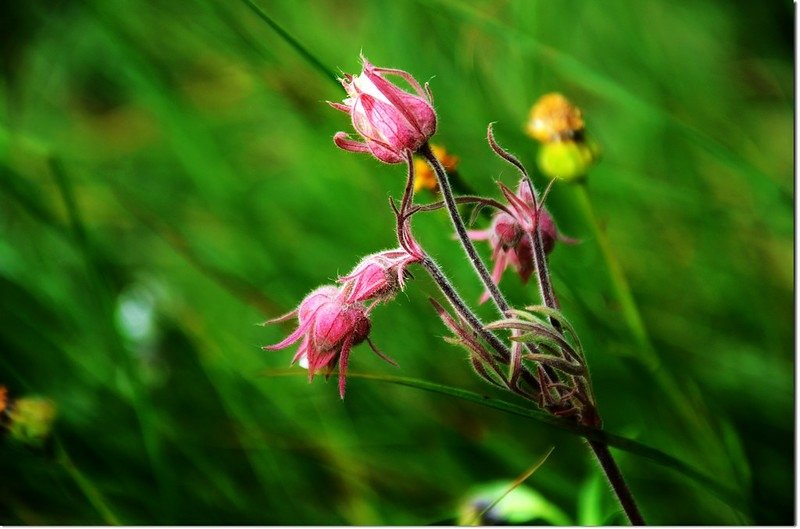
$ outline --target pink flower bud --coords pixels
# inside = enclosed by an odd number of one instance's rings
[[[409,73],[399,70],[375,67],[362,56],[363,68],[361,74],[355,77],[347,73],[341,81],[348,95],[342,103],[328,103],[335,108],[350,114],[354,129],[364,138],[364,143],[350,139],[348,133],[340,132],[334,136],[335,144],[345,150],[356,152],[368,152],[384,163],[400,163],[405,161],[404,151],[408,150],[415,152],[435,133],[437,122],[427,84],[424,90]],[[386,75],[395,75],[403,78],[417,94],[408,93],[386,79]]]
[[[370,255],[366,257],[346,276],[339,278],[339,282],[343,284],[342,291],[345,301],[352,303],[362,302],[370,300],[385,301],[392,299],[403,288],[407,273],[406,268],[409,264],[419,262],[420,258],[409,253],[403,249],[399,248]]]
[[[266,350],[274,350],[283,349],[303,338],[291,363],[298,362],[307,369],[310,382],[318,371],[322,371],[327,378],[339,364],[339,395],[344,398],[348,362],[351,348],[365,341],[369,341],[368,335],[371,327],[366,308],[361,303],[351,303],[345,300],[341,290],[333,285],[326,285],[313,291],[303,299],[297,309],[285,315],[270,321],[269,323],[284,321],[296,315],[298,320],[298,326],[292,333],[279,343],[262,348]],[[379,352],[370,341],[370,346],[383,359],[394,363]]]
[[[518,273],[523,283],[527,283],[533,271],[533,254],[529,234],[533,234],[537,224],[537,220],[545,254],[551,253],[555,246],[555,242],[560,239],[566,242],[575,242],[559,235],[552,217],[547,210],[542,207],[537,212],[531,192],[524,179],[519,185],[516,194],[500,183],[501,190],[509,202],[510,206],[507,212],[500,211],[496,213],[489,229],[469,232],[470,238],[474,240],[488,240],[492,248],[492,258],[494,262],[492,280],[498,284],[504,272],[509,266]],[[481,303],[485,302],[489,296],[488,291],[481,297]]]

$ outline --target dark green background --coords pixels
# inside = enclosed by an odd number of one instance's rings
[[[424,524],[453,519],[460,500],[480,483],[516,478],[553,446],[556,450],[527,483],[578,523],[590,520],[586,504],[602,505],[601,521],[620,522],[609,488],[593,486],[599,472],[581,438],[468,402],[382,382],[352,379],[342,403],[333,383],[267,375],[286,366],[294,351],[264,352],[259,346],[278,341],[292,326],[259,327],[255,324],[289,310],[310,290],[347,272],[363,255],[395,245],[387,197],[401,194],[404,170],[334,148],[332,133],[352,130],[347,118],[324,104],[344,94],[240,0],[117,2],[89,1],[11,2],[0,9],[2,69],[0,125],[0,381],[16,395],[46,395],[59,405],[55,442],[41,450],[24,447],[8,438],[0,441],[0,524]],[[498,139],[534,168],[537,146],[521,132],[530,104],[543,93],[557,89],[579,104],[604,155],[587,182],[597,216],[627,277],[664,371],[679,387],[705,436],[686,426],[647,370],[619,310],[598,245],[569,185],[557,184],[548,204],[561,230],[583,243],[557,247],[551,259],[556,291],[584,342],[606,428],[678,457],[741,494],[736,510],[677,472],[634,455],[615,452],[648,521],[659,524],[794,524],[793,389],[793,5],[787,1],[763,3],[716,1],[323,1],[261,0],[257,4],[330,69],[357,73],[360,50],[375,64],[407,70],[432,86],[440,125],[435,139],[461,158],[460,173],[474,189],[497,197],[494,178],[513,186],[517,176],[485,146],[485,125],[495,120]],[[473,375],[462,351],[440,340],[445,332],[426,299],[439,294],[420,269],[405,294],[374,312],[372,339],[402,367],[395,371],[360,345],[350,359],[353,371],[396,374],[497,395]],[[452,237],[444,212],[415,220],[417,235],[473,304],[482,292]],[[536,290],[508,274],[501,284],[517,306],[536,302]],[[479,310],[487,321],[495,316],[488,305]]]

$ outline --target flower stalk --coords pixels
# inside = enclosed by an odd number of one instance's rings
[[[470,262],[500,313],[503,314],[511,308],[502,293],[492,279],[488,270],[478,254],[468,234],[458,209],[446,171],[427,143],[420,147],[419,152],[428,162],[435,172],[442,197],[451,220],[456,230],[457,236]]]
[[[589,441],[589,445],[597,458],[600,465],[632,525],[646,525],[632,494],[616,462],[611,454],[607,444],[596,441]],[[557,311],[559,307],[553,290],[542,241],[540,227],[537,223],[532,234],[533,258],[541,296],[544,304],[550,309]],[[500,156],[518,169],[529,186],[535,205],[537,195],[532,182],[526,170],[518,159],[498,145],[494,139],[491,124],[488,133],[489,142],[493,150]],[[581,418],[581,424],[602,428],[602,421],[594,403],[586,405],[586,411]],[[552,317],[551,321],[557,332],[562,333],[561,322]],[[583,379],[589,381],[588,376]]]

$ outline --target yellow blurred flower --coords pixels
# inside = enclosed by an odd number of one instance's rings
[[[427,189],[435,192],[438,188],[437,180],[434,172],[427,162],[423,158],[415,157],[414,162],[415,175],[414,190],[415,193],[423,189]],[[442,164],[447,172],[450,173],[456,170],[459,161],[458,157],[448,153],[444,147],[435,144],[431,144],[431,150],[436,157]]]
[[[543,143],[570,140],[584,130],[584,123],[580,109],[572,104],[567,98],[558,93],[551,93],[541,96],[531,109],[529,119],[526,125],[526,131],[529,136]]]

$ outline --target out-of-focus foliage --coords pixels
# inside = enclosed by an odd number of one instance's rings
[[[291,328],[256,324],[290,310],[310,290],[347,272],[363,255],[395,245],[387,197],[401,194],[404,170],[335,149],[331,135],[352,125],[323,102],[344,94],[240,0],[120,2],[79,0],[11,2],[0,9],[0,381],[13,395],[44,394],[59,407],[52,445],[38,449],[0,440],[0,524],[424,524],[457,519],[459,502],[480,483],[512,480],[551,444],[558,448],[526,484],[577,523],[616,523],[614,500],[580,438],[450,397],[354,378],[342,403],[333,383],[267,375],[288,365],[291,353],[264,353]],[[559,182],[548,202],[561,231],[583,242],[557,248],[551,258],[556,291],[586,350],[605,427],[676,456],[743,495],[736,510],[683,476],[637,456],[615,452],[648,521],[659,524],[793,523],[793,252],[792,5],[787,2],[533,1],[529,0],[323,1],[260,0],[257,4],[331,70],[357,71],[359,50],[379,65],[401,68],[431,83],[440,122],[435,141],[460,159],[458,176],[481,193],[496,195],[495,178],[513,186],[517,177],[485,146],[486,125],[495,120],[497,138],[534,170],[539,147],[523,133],[530,105],[543,93],[559,91],[577,104],[604,154],[587,179],[592,203],[629,281],[658,356],[709,439],[694,436],[644,368],[611,290],[603,258],[576,198],[576,188]],[[426,299],[438,294],[421,269],[405,294],[374,313],[372,339],[401,365],[403,375],[497,395],[473,375],[461,351],[440,340],[445,332]],[[481,290],[455,243],[443,211],[415,219],[416,234],[475,306]],[[354,372],[396,372],[360,345],[350,361]],[[535,288],[509,275],[502,286],[517,306],[537,302]],[[479,309],[486,321],[495,317],[488,305]]]

